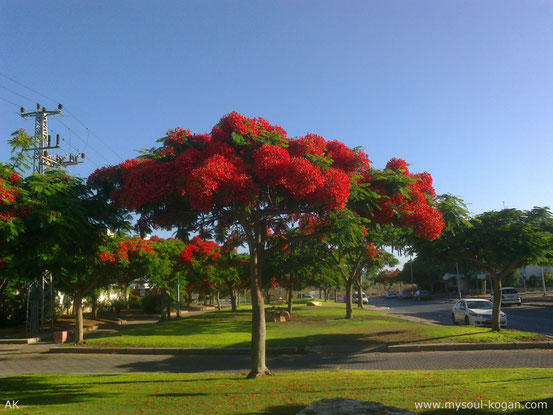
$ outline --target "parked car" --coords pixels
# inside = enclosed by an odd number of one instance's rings
[[[522,300],[518,293],[516,289],[512,287],[503,287],[501,291],[502,291],[502,295],[501,304],[506,306],[509,305],[515,304],[519,306],[521,305],[522,301]],[[490,300],[491,301],[493,302],[494,295],[492,294]]]
[[[297,294],[297,298],[299,299],[303,298],[308,299],[312,299],[315,298],[310,295],[311,294],[306,294],[300,293],[301,294]]]
[[[493,303],[484,299],[461,299],[452,307],[451,318],[453,324],[462,323],[467,325],[484,326],[491,326],[493,307]],[[501,311],[500,316],[500,324],[503,328],[507,327],[507,317],[505,313]]]
[[[401,290],[398,295],[399,298],[404,299],[409,299],[413,297],[413,293],[411,291],[407,290]]]
[[[389,299],[393,298],[397,298],[397,293],[393,290],[389,290],[385,292],[384,298]]]
[[[365,293],[362,293],[362,303],[364,304],[368,304],[368,299]],[[356,292],[354,293],[353,294],[353,298],[352,302],[355,304],[356,303],[358,303],[358,293]]]
[[[414,295],[414,299],[421,301],[422,300],[431,300],[432,298],[432,297],[431,293],[427,290],[417,290]]]

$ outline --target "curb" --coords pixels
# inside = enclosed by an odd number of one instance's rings
[[[55,347],[49,349],[49,353],[66,354],[127,354],[150,355],[243,355],[250,355],[252,349],[248,348],[202,348],[149,348],[144,347],[132,348],[102,347],[103,348],[82,346],[76,347]],[[300,347],[281,347],[277,348],[266,348],[267,355],[305,354],[307,352],[306,348]]]
[[[0,339],[0,344],[34,344],[40,342],[41,338],[37,337],[35,338],[29,338],[9,339]]]
[[[28,345],[35,344],[40,342],[51,341],[53,338],[53,334],[48,334],[38,337],[25,338],[9,339],[0,339],[0,344],[30,344]]]
[[[376,353],[394,353],[440,351],[464,351],[497,350],[548,349],[553,349],[553,341],[548,342],[523,342],[501,343],[461,343],[439,344],[395,345],[379,345],[357,351],[353,354]],[[75,346],[73,347],[54,347],[49,349],[48,353],[63,354],[124,354],[147,355],[247,355],[251,354],[251,348],[162,348],[142,347],[132,348]],[[282,355],[314,354],[329,353],[339,354],[352,352],[348,350],[341,351],[330,348],[323,350],[318,347],[306,346],[308,347],[287,347],[267,348],[267,355],[275,356]]]
[[[398,345],[391,345],[387,347],[387,351],[391,353],[400,352],[440,351],[460,351],[483,350],[502,350],[525,349],[553,349],[553,342],[514,342],[510,343],[461,343],[439,344]]]

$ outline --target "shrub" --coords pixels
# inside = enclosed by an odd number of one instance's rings
[[[145,313],[154,314],[159,314],[161,311],[161,294],[153,293],[147,293],[142,299],[142,309]]]

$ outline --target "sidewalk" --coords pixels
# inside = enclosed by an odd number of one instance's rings
[[[492,350],[488,351],[393,353],[376,353],[338,354],[328,353],[280,356],[267,356],[267,366],[274,371],[337,370],[433,370],[456,369],[511,368],[522,367],[553,368],[553,353],[549,350]],[[224,356],[205,355],[197,356],[149,355],[83,354],[24,354],[19,353],[11,355],[4,354],[0,358],[0,376],[52,373],[83,374],[145,372],[188,373],[214,373],[218,372],[247,373],[250,367],[250,358],[246,355]]]

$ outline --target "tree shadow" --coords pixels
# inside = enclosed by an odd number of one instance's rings
[[[52,383],[49,376],[39,376],[27,375],[25,376],[12,376],[0,378],[0,390],[2,394],[1,399],[19,400],[21,405],[29,406],[34,405],[40,406],[79,403],[107,398],[116,393],[94,393],[90,392],[90,386],[85,384]]]
[[[307,405],[291,404],[288,405],[276,405],[270,406],[259,411],[253,412],[246,412],[242,415],[289,415],[296,414],[303,410]]]

